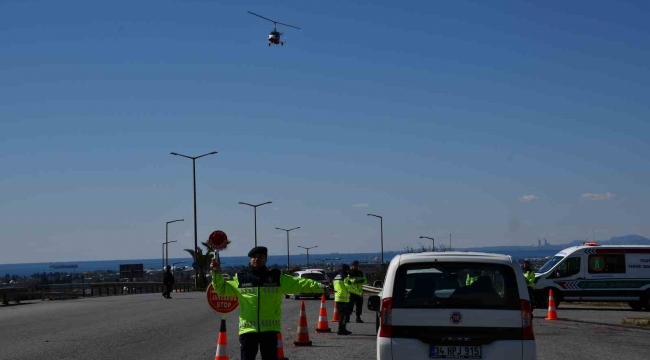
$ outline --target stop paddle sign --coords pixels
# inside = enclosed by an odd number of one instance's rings
[[[237,309],[239,304],[236,296],[228,297],[220,296],[215,292],[212,284],[210,284],[206,291],[207,300],[211,308],[218,313],[223,315],[228,314],[232,312]]]

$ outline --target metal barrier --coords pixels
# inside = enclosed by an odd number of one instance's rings
[[[367,285],[363,285],[363,289],[364,291],[369,293],[378,294],[381,292],[382,288],[378,287],[371,286]]]
[[[106,283],[85,283],[41,285],[34,288],[17,287],[5,288],[0,288],[0,295],[3,305],[9,305],[9,301],[13,300],[17,305],[22,300],[41,298],[41,300],[70,299],[81,297],[106,296],[115,295],[153,293],[157,292],[162,293],[166,286],[161,282],[108,282]],[[194,283],[176,283],[172,285],[172,292],[189,292],[193,290]]]

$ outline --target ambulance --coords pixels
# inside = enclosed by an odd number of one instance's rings
[[[627,302],[631,308],[638,311],[643,310],[650,311],[650,246],[614,245],[600,245],[596,242],[586,242],[581,245],[564,249],[546,262],[536,273],[533,293],[536,303],[545,309],[548,305],[549,290],[553,289],[554,298],[557,306],[562,302],[586,301],[591,302]]]

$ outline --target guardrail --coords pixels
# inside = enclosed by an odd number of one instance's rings
[[[40,300],[69,299],[83,297],[103,296],[145,293],[153,293],[158,292],[162,293],[165,285],[161,282],[108,282],[106,283],[64,284],[42,285],[35,288],[15,287],[7,288],[0,288],[0,295],[3,305],[8,305],[12,299],[18,305],[21,300],[42,299]],[[173,292],[187,292],[192,291],[194,283],[176,283],[172,285]]]
[[[383,288],[371,286],[367,285],[363,285],[363,289],[366,293],[367,292],[375,294],[379,294]]]

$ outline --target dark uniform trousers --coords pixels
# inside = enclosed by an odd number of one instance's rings
[[[351,293],[350,296],[350,314],[352,313],[352,309],[356,307],[356,316],[358,319],[362,315],[363,301],[363,296]]]
[[[267,332],[240,334],[239,339],[241,352],[240,353],[241,360],[255,360],[258,352],[258,346],[262,360],[277,360],[278,343],[277,332],[267,331]]]

